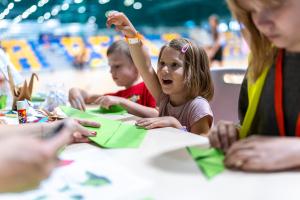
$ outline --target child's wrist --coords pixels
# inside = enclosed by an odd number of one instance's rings
[[[126,42],[129,44],[136,44],[140,43],[141,40],[142,42],[143,36],[139,33],[137,31],[134,35],[130,36],[126,35],[125,38]]]
[[[127,33],[123,35],[128,38],[133,38],[138,36],[139,34],[139,33],[134,27],[130,27],[132,28],[126,32]]]
[[[137,37],[139,33],[136,31],[132,31],[132,33],[124,35],[126,39],[127,38],[133,38]]]
[[[127,101],[129,101],[129,100],[122,97],[119,97],[119,103],[118,104],[123,107],[127,107]]]
[[[175,128],[180,129],[184,128],[181,124],[177,119],[173,117],[173,124]]]

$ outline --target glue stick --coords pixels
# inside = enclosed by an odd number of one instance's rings
[[[17,108],[18,118],[19,124],[23,124],[27,122],[27,114],[26,110],[27,106],[27,102],[25,101],[17,101]]]

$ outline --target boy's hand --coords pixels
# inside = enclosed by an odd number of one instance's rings
[[[239,131],[236,127],[234,123],[225,121],[221,121],[214,127],[213,127],[209,133],[209,138],[211,146],[217,148],[221,149],[226,152],[231,145],[240,138],[237,136],[239,135]]]
[[[109,110],[110,106],[116,105],[120,105],[121,103],[124,99],[125,98],[115,96],[111,96],[107,95],[108,96],[102,96],[97,99],[94,103],[97,104],[101,105],[99,106],[104,108]]]
[[[124,34],[123,35],[129,38],[136,37],[137,33],[136,29],[134,27],[130,21],[125,14],[120,12],[114,11],[109,14],[106,24],[108,28],[112,26],[113,25],[115,25],[116,29],[116,31],[120,31]]]
[[[69,90],[69,101],[72,107],[76,108],[77,109],[85,111],[86,107],[84,99],[79,90],[75,88],[73,88]]]
[[[142,118],[144,119],[137,120],[136,125],[142,127],[147,128],[145,129],[161,128],[166,127],[170,127],[179,128],[177,129],[183,128],[179,121],[175,118],[173,117],[168,116],[164,117],[148,118]]]

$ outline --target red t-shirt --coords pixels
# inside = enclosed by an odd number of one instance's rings
[[[108,95],[122,97],[130,100],[136,103],[149,107],[155,108],[156,106],[156,102],[154,98],[148,90],[145,85],[144,82],[142,82],[129,88],[124,90],[119,91],[115,93],[110,93],[105,95]]]

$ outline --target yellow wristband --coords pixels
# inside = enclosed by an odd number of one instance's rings
[[[125,35],[125,40],[126,40],[128,44],[136,44],[140,42],[141,40],[142,42],[143,37],[140,33],[136,32],[138,33],[133,37],[126,37]]]

